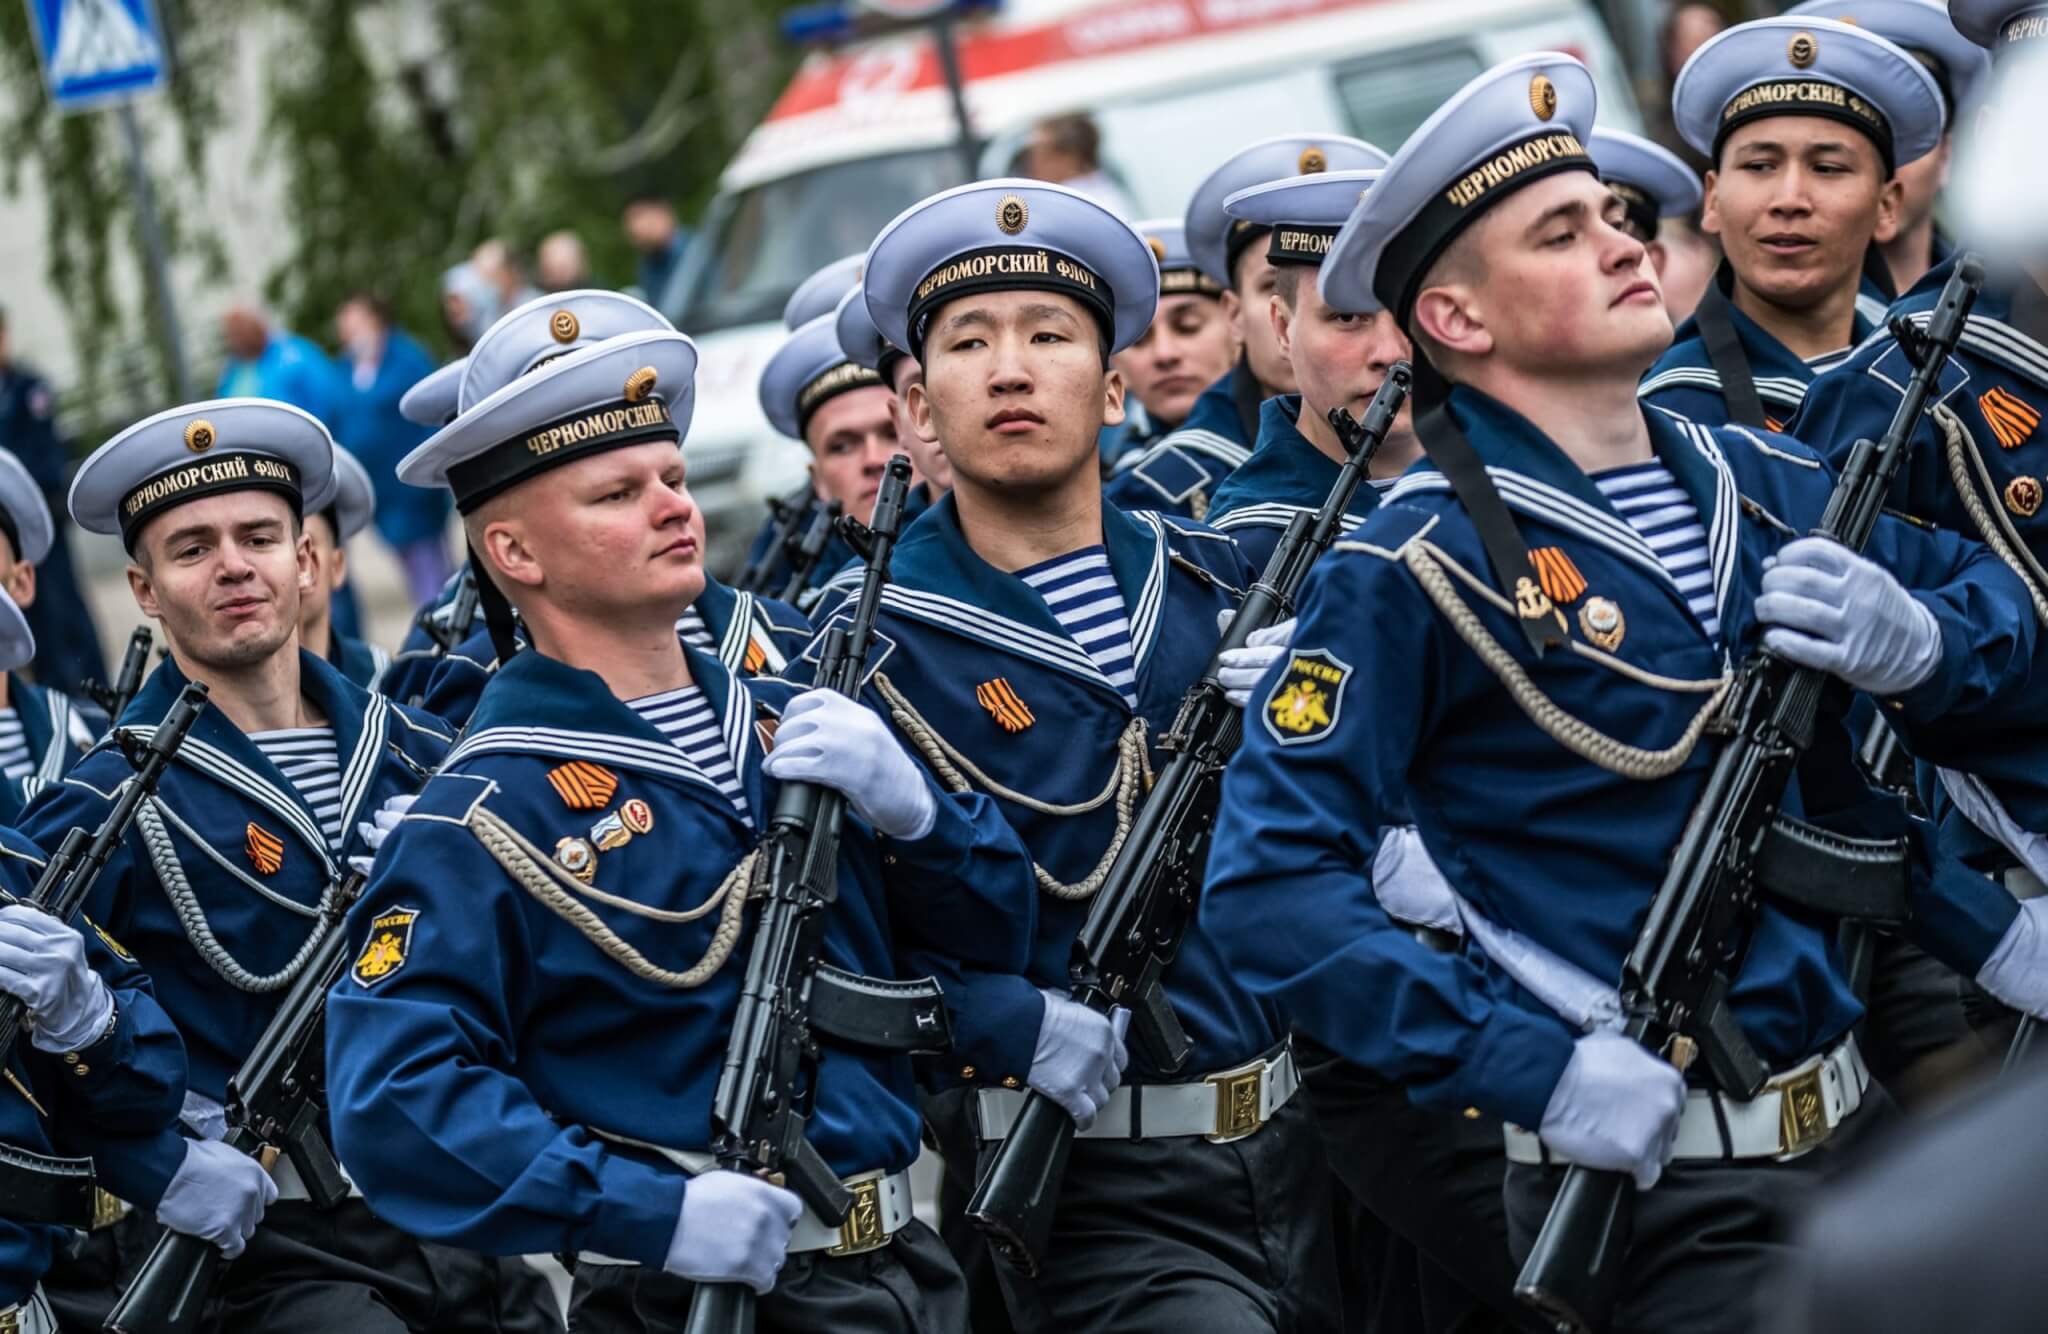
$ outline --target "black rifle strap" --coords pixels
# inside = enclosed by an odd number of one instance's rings
[[[1725,403],[1732,423],[1759,429],[1768,429],[1749,360],[1733,322],[1732,306],[1722,288],[1723,276],[1732,278],[1732,272],[1725,263],[1707,287],[1694,312],[1694,318],[1710,362],[1719,379]]]
[[[1245,441],[1254,442],[1258,438],[1260,413],[1263,400],[1263,388],[1250,370],[1248,353],[1241,353],[1239,361],[1231,374],[1230,390],[1236,415]]]
[[[1518,526],[1478,454],[1447,409],[1449,386],[1418,345],[1415,350],[1414,413],[1417,434],[1433,463],[1442,471],[1480,536],[1499,586],[1513,598],[1521,627],[1537,656],[1566,643],[1564,621],[1543,589]]]
[[[514,613],[509,602],[487,574],[481,558],[472,545],[469,549],[469,563],[475,579],[479,606],[483,613],[498,663],[502,665],[508,662],[519,650]]]
[[[1894,276],[1881,248],[1874,240],[1866,248],[1861,273],[1877,290],[1888,306],[1897,300],[1898,296]]]

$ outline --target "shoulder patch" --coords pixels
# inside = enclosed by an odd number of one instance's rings
[[[618,778],[612,771],[598,764],[581,760],[572,760],[548,771],[548,781],[567,806],[573,810],[596,810],[608,806],[618,786]]]
[[[1314,741],[1334,730],[1339,718],[1344,690],[1352,675],[1352,667],[1323,648],[1293,652],[1285,671],[1275,683],[1263,707],[1262,718],[1269,733],[1282,747]]]
[[[81,919],[88,925],[99,940],[118,958],[124,962],[135,963],[135,957],[102,927],[88,916],[81,913]]]
[[[1866,374],[1890,387],[1894,392],[1901,395],[1914,372],[1914,367],[1898,343],[1894,341],[1868,367]],[[1929,406],[1943,405],[1971,380],[1970,372],[1953,356],[1944,362],[1937,376],[1935,391],[1930,395]]]
[[[374,917],[364,946],[349,974],[358,985],[368,989],[386,980],[402,969],[407,960],[414,927],[421,914],[416,908],[401,907],[388,910]]]

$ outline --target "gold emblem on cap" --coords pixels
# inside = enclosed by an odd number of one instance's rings
[[[1168,259],[1168,252],[1165,243],[1157,237],[1147,236],[1145,242],[1158,262],[1163,264]]]
[[[658,382],[658,374],[654,367],[641,367],[626,378],[623,390],[625,400],[630,403],[640,403],[649,397]]]
[[[1547,121],[1553,117],[1557,109],[1558,98],[1555,86],[1545,75],[1537,74],[1532,79],[1529,90],[1529,100],[1533,112],[1540,120]]]
[[[1789,41],[1787,51],[1788,60],[1794,68],[1803,70],[1811,67],[1816,61],[1818,52],[1817,41],[1811,32],[1802,31],[1795,34]]]
[[[576,316],[570,310],[562,309],[554,312],[549,318],[549,332],[556,341],[563,343],[572,342],[579,336],[580,324]]]
[[[1319,147],[1310,147],[1303,150],[1298,159],[1298,173],[1304,175],[1322,173],[1328,169],[1328,161],[1326,153]]]
[[[183,441],[188,450],[195,453],[202,453],[213,447],[217,438],[215,429],[210,421],[203,419],[195,419],[187,425],[183,434]]]
[[[1000,230],[1007,235],[1013,236],[1023,232],[1028,221],[1028,206],[1022,198],[1014,194],[1007,194],[999,201],[996,212],[996,221]]]

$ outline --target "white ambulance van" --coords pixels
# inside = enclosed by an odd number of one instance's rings
[[[1359,136],[1391,152],[1454,90],[1491,64],[1531,50],[1562,50],[1585,60],[1599,84],[1602,123],[1635,130],[1640,122],[1622,63],[1592,5],[1576,0],[1005,0],[960,21],[956,29],[970,122],[983,143],[980,175],[1002,174],[1036,122],[1050,115],[1086,110],[1101,130],[1103,164],[1146,216],[1179,216],[1196,184],[1222,158],[1249,142],[1278,133],[1316,130]],[[681,274],[659,303],[701,346],[697,409],[686,446],[692,490],[707,512],[714,568],[731,569],[764,513],[764,501],[801,481],[806,452],[774,431],[757,406],[758,375],[783,335],[780,312],[797,283],[829,261],[865,249],[880,228],[915,200],[963,180],[954,116],[929,32],[915,29],[811,54],[728,166]]]

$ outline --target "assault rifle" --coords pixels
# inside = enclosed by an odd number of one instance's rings
[[[775,565],[787,552],[801,523],[815,502],[813,488],[807,483],[785,496],[768,498],[772,524],[769,536],[759,555],[745,566],[731,585],[736,591],[764,593]]]
[[[778,596],[780,600],[794,605],[822,559],[839,519],[842,506],[839,501],[829,501],[814,510],[811,522],[801,539],[790,550],[790,574]]]
[[[109,686],[93,680],[82,682],[81,691],[108,715],[110,722],[117,723],[128,704],[139,691],[144,675],[148,668],[148,658],[153,640],[153,632],[147,625],[136,627],[131,636],[113,685]]]
[[[76,826],[66,833],[27,898],[6,900],[28,904],[68,924],[79,912],[112,854],[125,837],[143,803],[153,795],[161,777],[207,702],[207,686],[190,682],[146,741],[128,729],[117,729],[112,736],[136,772],[117,792],[111,809],[93,833]],[[17,1222],[57,1223],[81,1229],[90,1228],[94,1216],[95,1176],[90,1158],[54,1158],[11,1146],[0,1146],[0,1215]],[[27,1019],[27,1007],[12,996],[0,998],[0,1069],[6,1068]]]
[[[295,1167],[315,1208],[331,1209],[348,1196],[349,1184],[325,1137],[324,1013],[327,996],[348,965],[348,938],[342,922],[363,891],[365,875],[351,870],[322,912],[327,932],[290,987],[281,1004],[228,1085],[225,1109],[228,1131],[223,1142],[245,1154],[269,1162],[280,1151]],[[162,1234],[102,1328],[121,1334],[188,1334],[199,1327],[201,1313],[225,1262],[221,1249],[198,1237],[167,1230]]]
[[[843,794],[815,783],[782,784],[759,854],[754,895],[764,899],[712,1108],[712,1145],[719,1167],[785,1183],[819,1219],[843,1226],[856,1199],[804,1135],[815,1099],[820,1036],[870,1050],[915,1053],[944,1051],[950,1044],[949,1026],[937,986],[857,977],[820,962],[826,911],[837,898],[840,836],[845,807]],[[841,530],[865,561],[865,575],[851,620],[827,630],[815,685],[857,698],[912,474],[905,455],[891,459],[869,526],[844,519]],[[703,1284],[696,1288],[686,1334],[750,1334],[755,1324],[755,1293],[742,1283]]]
[[[1727,999],[1763,892],[1790,882],[1773,873],[1772,858],[1796,858],[1800,843],[1819,848],[1830,839],[1780,815],[1779,806],[1795,767],[1813,739],[1817,710],[1830,677],[1760,647],[1742,666],[1715,729],[1727,738],[1688,821],[1635,943],[1624,961],[1619,989],[1626,1035],[1685,1072],[1703,1055],[1718,1087],[1740,1100],[1755,1097],[1770,1075],[1735,1020]],[[1516,1294],[1567,1334],[1601,1329],[1611,1312],[1631,1229],[1634,1186],[1630,1175],[1572,1165],[1516,1282]],[[1894,317],[1889,328],[1915,369],[1881,441],[1856,441],[1815,533],[1859,552],[1867,544],[1944,363],[1952,355],[1984,279],[1982,263],[1967,254],[1957,262],[1923,335],[1904,317]],[[1831,880],[1849,896],[1860,876],[1881,868],[1878,858],[1852,856],[1806,881]],[[1787,1128],[1801,1139],[1814,1131],[1806,1119],[1820,1104],[1788,1090]]]
[[[1404,361],[1393,366],[1372,401],[1362,427],[1339,407],[1329,417],[1349,456],[1319,510],[1295,514],[1260,578],[1246,594],[1208,667],[1184,697],[1173,727],[1158,743],[1171,756],[1139,812],[1075,942],[1070,963],[1071,999],[1105,1014],[1121,1004],[1131,1010],[1131,1036],[1154,1069],[1170,1072],[1182,1067],[1192,1046],[1161,985],[1195,909],[1225,766],[1241,740],[1244,711],[1230,703],[1217,679],[1223,653],[1244,646],[1252,633],[1286,619],[1311,566],[1329,547],[1374,454],[1408,396],[1413,372]],[[1045,1251],[1076,1126],[1071,1116],[1051,1098],[1030,1090],[968,1205],[968,1215],[1005,1258],[1035,1276]]]

